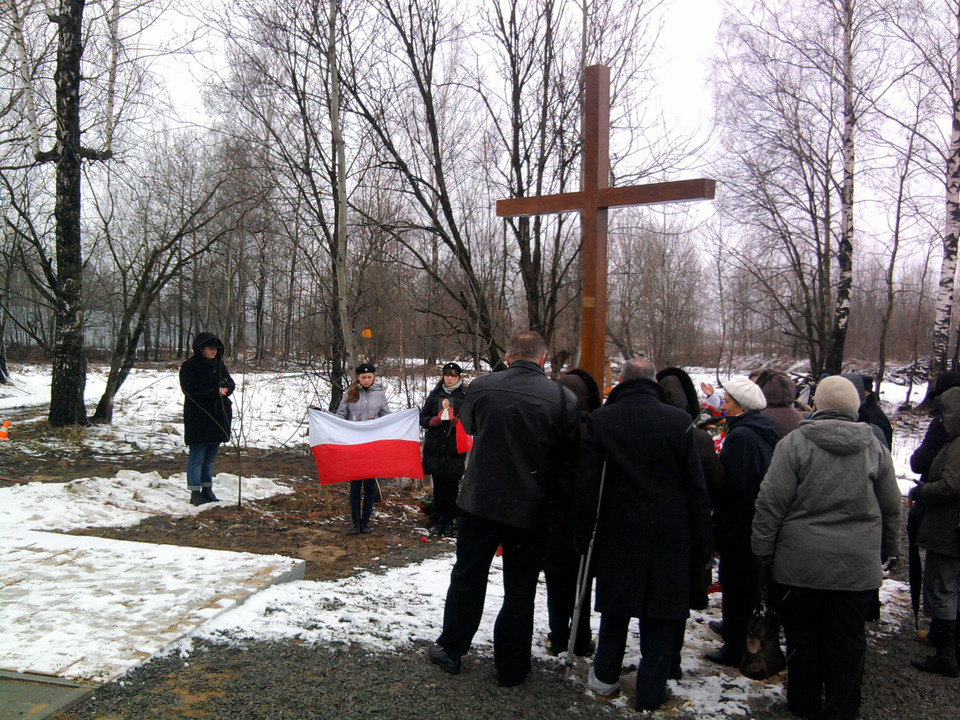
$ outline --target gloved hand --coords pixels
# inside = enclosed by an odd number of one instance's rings
[[[757,560],[760,567],[764,569],[768,569],[772,567],[773,561],[773,555],[767,555],[765,556],[757,556]]]
[[[911,488],[908,494],[908,496],[911,502],[918,502],[922,500],[922,486],[918,484]]]
[[[891,572],[897,565],[899,560],[899,556],[889,556],[891,557],[882,556],[881,559],[882,564],[882,568],[885,573]]]
[[[434,428],[439,427],[442,421],[439,416],[435,416],[430,419],[429,423],[430,427]]]
[[[451,426],[455,428],[459,422],[459,418],[455,417],[454,417],[450,419],[451,425]]]

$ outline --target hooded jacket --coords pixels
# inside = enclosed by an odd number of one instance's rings
[[[675,367],[661,369],[656,375],[658,383],[665,393],[668,404],[687,412],[696,423],[700,415],[700,405],[692,379],[683,369]],[[717,455],[712,435],[705,430],[694,427],[694,439],[702,465],[705,482],[712,506],[724,482],[723,468]]]
[[[881,557],[898,555],[901,497],[889,451],[884,447],[867,424],[857,422],[854,412],[839,410],[818,411],[779,443],[760,489],[752,529],[752,551],[758,557],[773,556],[772,579],[784,585],[826,590],[862,591],[878,589],[882,581]]]
[[[229,440],[232,417],[232,402],[229,398],[236,386],[223,361],[224,345],[213,333],[201,332],[195,338],[193,344],[194,355],[181,364],[179,375],[181,389],[184,394],[184,437],[186,445],[222,443]],[[201,351],[202,347],[211,344],[218,346],[215,359],[208,360]],[[225,387],[228,391],[226,396],[220,395],[220,389]]]
[[[921,521],[916,543],[921,547],[953,558],[960,558],[960,532],[958,528],[958,515],[960,511],[960,388],[951,388],[940,397],[942,423],[950,441],[939,451],[932,464],[926,480],[913,491],[919,494],[925,507],[925,512]]]

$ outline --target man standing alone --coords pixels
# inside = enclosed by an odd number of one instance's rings
[[[636,704],[638,711],[658,708],[666,698],[666,680],[674,671],[690,606],[693,577],[701,580],[705,566],[712,558],[710,508],[690,414],[667,404],[664,392],[656,382],[654,365],[646,359],[628,360],[605,406],[589,415],[575,491],[574,518],[578,547],[586,549],[593,526],[603,477],[603,488],[595,539],[596,610],[601,613],[599,640],[587,687],[605,697],[617,692],[630,617],[639,618],[642,659],[637,673]]]
[[[470,385],[460,415],[464,430],[475,438],[458,503],[462,510],[455,562],[445,602],[442,634],[428,652],[428,659],[452,675],[460,672],[462,655],[466,654],[481,620],[489,569],[497,548],[502,545],[504,600],[494,628],[494,657],[500,687],[510,687],[522,683],[530,669],[535,593],[542,560],[544,527],[549,496],[560,491],[556,481],[560,466],[575,467],[580,439],[578,404],[574,394],[548,379],[543,370],[547,347],[541,336],[532,332],[520,332],[509,341],[506,354],[507,370],[479,378]]]

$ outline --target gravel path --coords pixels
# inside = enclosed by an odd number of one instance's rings
[[[519,688],[498,689],[491,656],[472,653],[465,658],[462,674],[449,677],[425,660],[426,645],[413,645],[392,653],[373,654],[363,647],[318,647],[294,640],[276,642],[213,643],[197,640],[191,650],[153,659],[120,680],[102,687],[89,701],[57,716],[55,720],[168,720],[194,718],[208,720],[336,718],[340,720],[436,718],[440,720],[476,720],[494,718],[613,718],[658,717],[686,720],[719,716],[690,713],[675,699],[653,714],[631,711],[634,673],[624,675],[620,697],[612,701],[596,700],[582,685],[588,666],[581,660],[568,681],[560,664],[535,660],[531,674]],[[960,681],[914,671],[908,661],[932,651],[915,640],[912,617],[907,619],[896,633],[877,635],[873,624],[868,625],[868,649],[863,690],[862,720],[958,720],[960,716]],[[783,700],[770,707],[753,709],[748,715],[755,720],[780,720],[791,717]],[[894,579],[906,582],[905,563],[893,570]],[[785,673],[772,681],[782,685]],[[706,663],[701,672],[715,672]]]

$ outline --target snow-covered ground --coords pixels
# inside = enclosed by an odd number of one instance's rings
[[[191,636],[232,640],[294,637],[321,644],[356,643],[387,651],[434,640],[439,633],[445,592],[453,559],[452,553],[413,566],[367,573],[335,582],[293,582],[267,588],[241,606],[209,619],[200,616]],[[197,511],[184,501],[182,472],[167,478],[130,469],[112,478],[90,478],[57,485],[34,483],[0,489],[0,540],[7,540],[27,529],[60,530],[89,526],[128,525],[152,514],[187,514]],[[121,444],[159,452],[182,452],[181,398],[175,370],[135,370],[117,398],[114,425],[85,430],[84,443],[94,443],[106,454]],[[685,708],[704,718],[749,715],[749,709],[782,698],[782,680],[759,683],[702,661],[703,652],[716,646],[719,639],[706,628],[707,619],[719,617],[718,597],[708,611],[691,617],[682,662],[685,678],[670,686]],[[236,374],[240,442],[250,447],[305,446],[307,404],[324,404],[314,380],[303,374]],[[83,605],[67,603],[62,619],[75,629],[71,642],[103,637],[105,611],[117,603],[117,594],[138,586],[146,599],[157,582],[158,563],[138,563],[121,557],[99,560],[98,566],[118,565],[114,578],[123,591],[103,587]],[[16,594],[4,596],[12,585],[0,583],[0,666],[15,656],[17,667],[53,667],[56,642],[18,613]],[[49,400],[49,373],[36,367],[14,368],[14,388],[0,388],[0,423],[5,409],[36,406]],[[895,409],[905,397],[905,389],[888,383],[884,388],[883,403],[895,424],[895,458],[898,476],[905,491],[913,483],[907,460],[923,431],[896,424]],[[35,586],[62,584],[56,561],[34,559],[22,552],[0,557],[3,577],[27,576]],[[910,613],[908,593],[902,583],[885,582],[883,616],[870,632],[889,633]],[[493,624],[502,594],[499,559],[491,574],[483,623],[476,637],[476,652],[490,654]],[[244,497],[252,498],[290,491],[271,478],[244,478]],[[545,588],[540,584],[537,601],[535,654],[552,663],[541,642],[547,631]],[[111,657],[110,643],[102,642],[96,655],[104,665],[128,667],[127,658]],[[124,623],[122,613],[108,615],[112,637],[140,632]],[[396,409],[406,406],[407,390],[398,382],[388,382],[388,393]],[[236,478],[222,474],[215,480],[224,497],[234,497]],[[95,402],[102,387],[102,375],[92,371],[87,388],[89,401]],[[184,563],[181,549],[157,546],[151,552],[168,555],[173,565]],[[636,663],[640,650],[634,628],[624,663]],[[416,403],[434,382],[422,383],[412,398]],[[713,371],[696,371],[693,380],[713,380]],[[190,653],[190,636],[176,645],[180,653]],[[130,637],[116,646],[136,644],[138,638]],[[16,427],[11,427],[10,444],[16,443]],[[86,676],[97,676],[96,670],[85,667]],[[78,584],[75,590],[78,597],[85,592]]]

